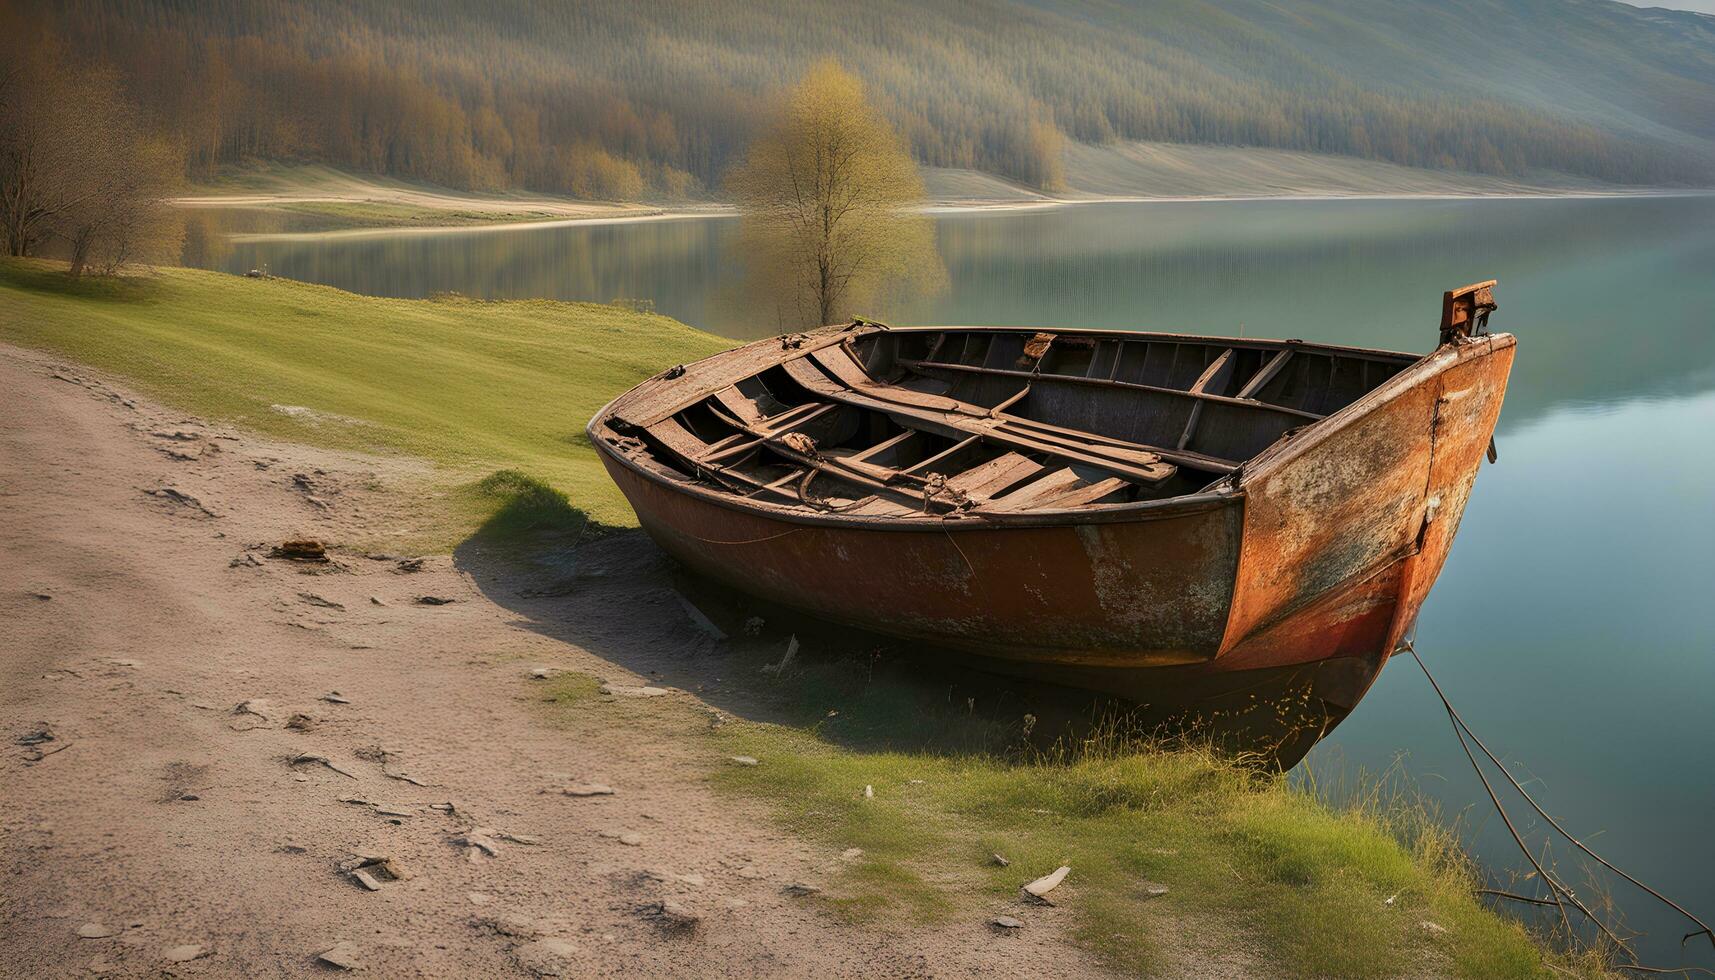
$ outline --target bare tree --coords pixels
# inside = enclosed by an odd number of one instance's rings
[[[70,174],[71,148],[62,134],[70,130],[76,136],[62,104],[52,97],[50,76],[59,66],[52,52],[39,47],[22,49],[16,37],[4,53],[5,66],[0,69],[0,222],[8,255],[29,255],[48,234],[48,222],[62,210],[68,193],[67,179]]]
[[[727,181],[744,214],[741,241],[753,296],[771,296],[783,321],[794,327],[830,324],[846,317],[887,289],[930,288],[944,280],[931,222],[917,211],[924,198],[923,184],[902,140],[866,101],[860,81],[831,60],[812,66]]]
[[[0,226],[9,255],[30,255],[51,237],[65,241],[74,277],[92,266],[110,272],[127,261],[160,257],[172,247],[174,223],[164,201],[182,175],[182,151],[150,134],[141,122],[137,109],[125,101],[113,71],[68,63],[50,38],[29,45],[7,44],[6,68],[0,70]]]
[[[183,154],[174,146],[147,133],[109,79],[90,83],[89,113],[101,123],[95,133],[81,141],[77,172],[70,177],[66,202],[51,224],[57,235],[68,244],[71,276],[80,276],[92,267],[108,275],[127,262],[170,258],[183,229],[172,219],[166,200],[182,176]]]

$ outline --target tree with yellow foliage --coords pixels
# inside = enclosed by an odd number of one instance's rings
[[[833,324],[894,294],[936,287],[945,279],[930,220],[919,212],[925,193],[922,181],[902,139],[866,100],[861,81],[830,59],[815,64],[792,91],[726,181],[742,212],[741,246],[748,274],[749,296],[771,300],[783,329]]]

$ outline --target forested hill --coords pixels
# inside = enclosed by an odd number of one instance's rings
[[[1622,183],[1715,183],[1715,18],[1596,0],[872,0],[484,0],[347,0],[63,0],[52,5],[16,4],[13,18],[41,18],[76,57],[112,63],[159,126],[182,137],[194,177],[244,159],[299,159],[470,188],[518,187],[604,198],[708,193],[753,131],[771,95],[819,57],[833,55],[861,76],[925,164],[979,169],[1045,188],[1058,183],[1062,141],[1144,140],[1285,148],[1516,177],[1551,171]]]

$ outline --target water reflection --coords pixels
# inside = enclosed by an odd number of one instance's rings
[[[455,292],[477,298],[547,298],[600,302],[617,299],[652,300],[660,312],[707,327],[733,277],[724,247],[735,224],[727,218],[698,218],[626,224],[453,231],[443,233],[230,242],[224,256],[186,258],[185,264],[234,272],[263,269],[277,275],[378,296],[421,298],[442,292]],[[261,221],[242,213],[222,216],[228,233],[315,231],[278,214]]]
[[[1082,206],[1042,211],[946,215],[937,222],[952,287],[940,297],[872,314],[904,323],[1048,324],[1279,336],[1414,350],[1432,344],[1440,289],[1482,278],[1501,278],[1499,326],[1520,335],[1524,344],[1504,424],[1516,425],[1557,405],[1703,390],[1715,374],[1715,275],[1715,197],[1569,200],[1226,202]],[[204,212],[186,263],[241,273],[253,268],[369,294],[417,298],[448,290],[480,298],[648,299],[663,313],[724,335],[753,338],[775,331],[772,319],[730,292],[736,279],[735,221],[723,219],[290,241],[243,241],[212,248],[211,220],[248,230],[303,231],[311,219],[263,212]]]

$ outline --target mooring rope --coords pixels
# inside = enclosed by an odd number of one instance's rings
[[[678,532],[685,536],[705,544],[720,545],[745,545],[761,543],[778,539],[805,530],[801,527],[795,527],[784,531],[753,539],[737,540],[724,540],[705,538],[687,531]]]
[[[1681,945],[1700,936],[1707,937],[1715,949],[1715,931],[1681,905],[1604,858],[1567,831],[1543,808],[1469,727],[1453,706],[1411,641],[1403,638],[1400,644],[1413,656],[1446,711],[1461,746],[1516,845],[1549,888],[1550,896],[1547,900],[1490,889],[1479,889],[1479,893],[1557,909],[1570,939],[1574,935],[1567,911],[1568,903],[1589,921],[1631,962],[1617,965],[1617,969],[1652,974],[1678,974],[1699,973],[1715,976],[1715,971],[1698,967],[1658,968],[1639,965],[1629,944],[1621,939],[1559,880],[1543,867],[1525,843],[1470,747],[1473,743],[1536,813],[1557,833],[1593,860],[1679,913],[1699,928],[1682,936]]]

